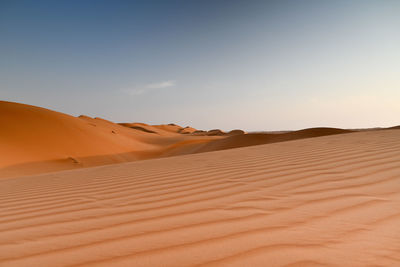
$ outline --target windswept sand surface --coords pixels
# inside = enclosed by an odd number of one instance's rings
[[[388,130],[343,134],[198,154],[142,161],[9,179],[0,180],[0,266],[188,266],[195,265],[218,266],[400,266],[400,130]]]

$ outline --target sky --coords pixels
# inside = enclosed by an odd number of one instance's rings
[[[243,129],[249,131],[272,130],[293,130],[318,126],[349,128],[381,127],[400,125],[400,1],[376,0],[344,1],[294,0],[290,1],[222,0],[100,1],[40,1],[0,0],[0,99],[39,106],[77,116],[81,114],[108,119],[116,122],[175,123],[200,129]]]

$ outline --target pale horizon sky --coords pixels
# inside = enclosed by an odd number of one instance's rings
[[[34,1],[0,0],[0,99],[44,107],[76,116],[83,114],[94,117],[100,117],[117,122],[143,122],[151,124],[171,123],[203,129],[218,128],[228,130],[239,128],[249,131],[272,130],[292,130],[319,126],[349,128],[385,127],[400,125],[400,1],[377,0],[339,1],[257,1],[253,0],[173,1]]]

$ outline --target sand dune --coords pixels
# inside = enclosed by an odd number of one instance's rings
[[[241,266],[400,266],[400,252],[400,130],[388,130],[349,133],[205,153],[119,164],[0,180],[0,266]]]
[[[150,125],[143,123],[120,123],[120,125],[127,127],[132,129],[141,130],[148,133],[153,133],[157,134],[161,136],[169,136],[178,135],[178,129],[183,129],[179,126],[161,125]]]
[[[0,178],[42,173],[61,170],[87,167],[146,159],[218,150],[230,148],[310,137],[329,134],[333,131],[338,134],[346,131],[340,130],[326,130],[315,134],[313,129],[307,129],[306,133],[296,132],[281,136],[257,135],[245,135],[243,131],[237,130],[226,133],[220,130],[200,131],[191,127],[184,127],[174,124],[150,125],[143,123],[123,123],[119,124],[100,118],[93,118],[83,115],[76,117],[38,107],[10,102],[0,101],[0,123],[2,127],[0,134]]]
[[[400,129],[400,126],[396,126],[388,128],[389,129]]]
[[[191,134],[195,132],[196,131],[198,130],[192,127],[188,126],[183,128],[179,131],[179,133],[184,134]]]
[[[184,135],[178,132],[182,127],[175,125],[160,125],[152,126],[138,123],[121,125],[99,118],[92,118],[84,115],[76,117],[38,107],[10,102],[0,101],[0,123],[2,127],[0,134],[0,177],[7,177],[86,167],[158,157],[179,143],[185,145],[185,141],[189,141],[197,137]],[[207,140],[214,140],[210,136]],[[206,139],[202,136],[201,140]]]
[[[237,129],[236,132],[228,134],[233,135],[226,138],[213,141],[206,144],[199,148],[196,152],[205,152],[249,146],[288,141],[306,138],[316,137],[329,135],[349,133],[353,131],[334,128],[311,128],[302,130],[283,133],[270,134],[266,133],[260,133],[240,134]]]
[[[131,153],[124,156],[128,160],[136,159],[137,155],[131,152],[153,148],[152,144],[144,142],[138,138],[144,134],[131,131],[127,133],[126,128],[106,121],[83,116],[78,118],[57,112],[33,106],[1,101],[0,106],[0,121],[2,128],[0,135],[0,168],[16,165],[16,171],[20,174],[22,164],[37,162],[48,162],[41,167],[51,169],[74,168],[74,165],[85,164],[91,165],[89,161],[83,162],[79,159],[106,154],[108,158],[102,161],[117,162],[121,160],[118,155],[124,153]],[[13,172],[12,167],[9,172]],[[2,174],[6,171],[2,170]]]
[[[207,133],[207,135],[212,136],[221,136],[226,135],[226,133],[219,129],[212,129],[214,130],[209,130]]]
[[[241,135],[246,133],[242,130],[238,129],[234,130],[232,130],[227,133],[229,135]]]

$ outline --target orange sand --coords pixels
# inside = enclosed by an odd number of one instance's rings
[[[126,163],[0,180],[0,266],[226,266],[400,266],[400,130],[386,130],[342,134],[204,153]],[[96,142],[107,142],[114,134],[107,132],[107,121],[91,126],[88,122],[58,114],[53,114],[63,120],[56,126],[57,136],[47,136],[57,145],[58,140],[69,141],[68,136],[74,135],[85,148],[76,152],[90,156],[96,149]],[[26,135],[25,146],[33,146],[40,133],[20,133],[16,130],[33,127],[28,119],[21,125],[14,125],[16,135]],[[149,147],[144,138],[131,140],[133,146]],[[123,151],[118,140],[108,145],[118,153]],[[60,146],[68,157],[73,151],[68,143]],[[98,139],[84,137],[91,127],[98,130],[93,135]],[[127,138],[135,135],[116,128],[117,133]],[[37,157],[56,157],[44,149]],[[24,152],[16,150],[10,159],[18,159]],[[63,123],[70,123],[72,119],[76,129],[66,129]],[[41,130],[50,126],[41,122]],[[26,159],[35,159],[35,155],[26,155]],[[9,147],[8,154],[14,151]]]
[[[84,116],[76,117],[42,108],[22,104],[0,101],[0,123],[1,127],[0,136],[0,177],[8,177],[93,166],[144,159],[161,156],[177,146],[181,142],[185,143],[193,139],[205,141],[214,140],[218,137],[197,137],[178,133],[179,126],[164,125],[154,126],[143,124],[134,124],[135,128],[123,126],[103,119]]]
[[[226,133],[218,129],[202,132],[190,127],[182,127],[174,124],[158,125],[150,125],[143,123],[124,123],[118,124],[99,118],[92,118],[85,116],[74,117],[69,115],[38,107],[10,102],[0,101],[0,123],[1,127],[0,136],[0,178],[36,174],[68,169],[72,169],[139,160],[211,151],[246,146],[285,141],[334,134],[346,133],[350,131],[330,128],[316,128],[280,134],[246,134],[242,131],[237,130]]]

